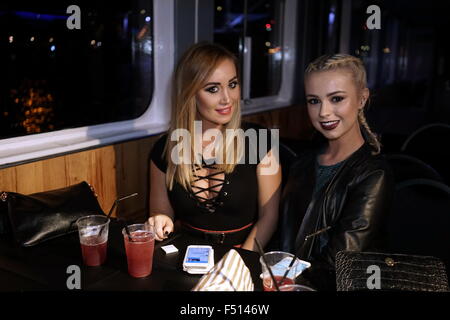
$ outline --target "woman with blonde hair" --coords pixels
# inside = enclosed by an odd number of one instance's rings
[[[304,154],[293,166],[290,171],[290,178],[283,193],[281,218],[282,232],[282,250],[296,252],[303,258],[333,269],[337,252],[341,250],[362,251],[380,247],[382,236],[381,228],[385,215],[388,211],[392,190],[392,177],[385,161],[380,153],[380,144],[377,137],[368,126],[364,113],[369,96],[364,65],[360,59],[346,54],[322,55],[307,66],[304,78],[306,101],[309,117],[313,126],[322,137],[324,142]]]
[[[178,63],[173,79],[172,94],[172,115],[170,128],[166,134],[156,142],[151,154],[150,175],[150,214],[149,223],[155,227],[157,241],[161,240],[174,230],[174,220],[179,221],[182,230],[212,243],[225,243],[253,250],[255,237],[263,245],[267,243],[277,225],[281,177],[281,169],[276,170],[273,174],[263,174],[262,171],[268,163],[278,163],[270,148],[250,164],[250,147],[259,147],[261,140],[247,147],[240,136],[231,134],[241,129],[253,129],[245,124],[241,125],[240,92],[238,69],[238,62],[234,55],[222,46],[206,42],[193,45],[185,52]]]

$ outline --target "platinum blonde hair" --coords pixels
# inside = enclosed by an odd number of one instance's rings
[[[308,75],[314,72],[337,70],[344,69],[350,72],[354,80],[354,82],[359,92],[367,88],[366,71],[363,63],[359,58],[346,54],[327,54],[316,59],[308,65],[305,71],[305,80]],[[364,128],[367,135],[367,141],[372,147],[374,149],[373,154],[379,154],[381,149],[381,145],[377,136],[370,128],[364,114],[364,106],[358,114],[358,120],[360,125]]]

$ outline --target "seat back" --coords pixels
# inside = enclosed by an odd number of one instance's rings
[[[396,153],[392,154],[387,154],[386,158],[393,172],[396,183],[400,183],[407,180],[414,179],[427,179],[441,182],[445,182],[444,181],[443,177],[432,167],[421,160],[415,157],[409,155],[403,154]]]
[[[447,144],[450,139],[450,124],[436,123],[434,124],[430,124],[420,128],[411,134],[402,146],[401,151],[406,154],[413,156],[423,161],[431,166],[444,178],[444,182],[448,184],[450,183],[450,171],[448,163],[447,152]]]
[[[425,179],[411,179],[403,182],[397,185],[395,192],[391,213],[389,216],[387,226],[388,237],[387,242],[387,248],[389,252],[433,256],[440,258],[446,265],[447,273],[450,267],[450,188],[444,184],[437,181]]]

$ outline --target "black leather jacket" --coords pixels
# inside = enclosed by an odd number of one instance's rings
[[[315,163],[318,151],[307,153],[291,166],[288,182],[283,193],[280,221],[281,229],[281,250],[294,253],[300,251],[300,257],[308,261],[319,262],[334,270],[335,254],[340,250],[365,251],[382,247],[382,239],[384,235],[381,229],[389,209],[393,190],[393,179],[388,166],[381,155],[373,156],[371,147],[366,143],[345,160],[327,186],[313,197],[313,190],[315,183]],[[329,226],[329,230],[309,239],[305,242],[305,237]]]

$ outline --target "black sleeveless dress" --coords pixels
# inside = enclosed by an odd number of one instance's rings
[[[242,130],[255,130],[257,139],[256,144],[246,137],[245,150],[245,162],[237,164],[233,172],[229,174],[224,174],[223,180],[218,178],[219,172],[199,179],[214,179],[212,186],[223,185],[219,192],[206,188],[211,192],[216,192],[215,197],[206,200],[197,195],[204,190],[195,193],[187,190],[175,181],[172,190],[168,190],[169,199],[175,214],[175,220],[181,220],[182,224],[196,231],[203,231],[207,233],[226,233],[238,230],[239,236],[229,236],[219,242],[234,244],[242,243],[246,238],[251,230],[251,226],[258,220],[258,202],[257,165],[271,148],[271,138],[270,131],[254,124],[243,124]],[[155,143],[151,153],[151,159],[160,170],[165,173],[167,169],[167,163],[164,158],[163,151],[167,137],[167,133]],[[260,135],[259,130],[267,130],[267,135]],[[207,166],[204,162],[204,167],[213,168],[214,164]],[[268,139],[262,144],[261,139]],[[204,237],[210,240],[214,238]],[[258,151],[261,145],[262,150]],[[252,159],[257,161],[249,161]]]

